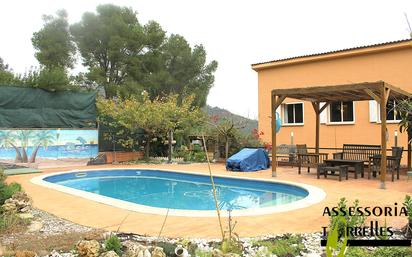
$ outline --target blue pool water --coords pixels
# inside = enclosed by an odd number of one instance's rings
[[[129,170],[108,170],[61,174],[47,177],[43,180],[68,187],[122,200],[138,204],[154,207],[187,210],[215,210],[215,205],[209,176],[150,170]],[[214,177],[217,190],[217,195],[220,208],[226,210],[233,210],[258,208],[281,205],[299,200],[307,196],[308,192],[304,189],[296,186],[278,183],[230,178]]]

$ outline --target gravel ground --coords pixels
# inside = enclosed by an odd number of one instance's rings
[[[73,233],[71,232],[85,233],[89,232],[93,230],[93,228],[87,227],[80,225],[74,223],[57,217],[46,212],[36,209],[32,209],[32,213],[35,218],[33,219],[40,221],[43,225],[39,232],[46,236],[49,235],[56,235],[64,233]]]
[[[43,211],[36,209],[32,209],[31,213],[33,216],[32,222],[26,231],[22,231],[15,233],[0,236],[0,245],[14,245],[19,243],[22,238],[29,236],[45,240],[54,236],[72,234],[76,233],[85,235],[91,232],[97,232],[104,237],[108,235],[109,231],[102,234],[102,231],[76,224],[72,222],[62,219]],[[259,240],[269,240],[283,237],[285,235],[270,235],[266,236],[253,238],[240,238],[244,248],[243,256],[249,257],[256,256],[271,256],[264,247],[259,247],[253,246],[253,242]],[[306,249],[305,253],[301,253],[302,257],[321,257],[324,250],[320,247],[321,233],[306,233],[301,235],[303,239],[303,243]],[[122,242],[129,240],[139,242],[145,245],[158,241],[163,241],[171,243],[176,243],[182,239],[176,238],[172,239],[153,237],[148,237],[134,234],[122,233],[117,233]],[[212,250],[211,244],[221,241],[218,239],[210,240],[195,238],[190,239],[190,241],[197,244],[199,249],[208,250]],[[403,232],[398,229],[390,239],[404,239]],[[73,253],[59,253],[55,251],[50,255],[56,257],[62,256],[67,257],[73,256]],[[373,239],[371,238],[363,238],[366,239]]]
[[[44,238],[51,236],[59,235],[71,233],[86,233],[90,232],[95,231],[95,229],[79,225],[69,221],[60,218],[46,212],[42,211],[38,209],[33,209],[29,212],[34,216],[27,230],[19,233],[15,233],[7,234],[0,236],[0,245],[9,245],[18,244],[18,240],[20,240],[21,236],[26,236],[30,235],[39,237]]]

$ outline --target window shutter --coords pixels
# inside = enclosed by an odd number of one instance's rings
[[[326,124],[327,122],[327,107],[320,115],[320,123],[322,124]],[[320,108],[321,108],[326,104],[325,102],[321,102],[320,104]]]
[[[370,100],[369,103],[369,118],[370,122],[377,122],[378,118],[378,103],[374,100]]]

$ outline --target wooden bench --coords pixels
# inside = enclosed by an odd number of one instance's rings
[[[293,167],[296,162],[296,146],[294,145],[289,145],[283,144],[276,147],[276,156],[277,162],[279,162],[291,165]]]
[[[301,174],[301,168],[303,167],[307,167],[307,172],[309,173],[310,172],[310,168],[316,168],[321,164],[328,158],[328,154],[326,153],[308,153],[307,148],[306,144],[304,144],[298,145],[300,144],[296,145],[297,152],[297,156],[298,174]]]
[[[333,153],[333,159],[336,160],[360,161],[363,162],[363,163],[361,171],[361,176],[364,177],[364,174],[363,169],[365,164],[369,165],[371,155],[372,157],[381,153],[381,146],[379,145],[374,145],[352,144],[344,144],[343,147],[343,151],[341,152]],[[358,169],[355,169],[355,177],[357,177]]]
[[[333,166],[319,165],[317,169],[317,178],[319,179],[321,174],[323,174],[326,179],[329,172],[330,175],[336,175],[337,172],[339,177],[339,181],[343,180],[342,179],[342,176],[346,177],[346,180],[348,180],[348,165]]]
[[[381,146],[379,145],[371,145],[351,144],[344,144],[343,147],[343,152],[333,153],[333,159],[354,160],[362,161],[366,164],[370,163],[369,162],[369,158],[372,156],[377,155],[381,153]]]

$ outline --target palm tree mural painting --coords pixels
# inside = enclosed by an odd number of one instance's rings
[[[10,130],[3,130],[5,131],[0,131],[0,146],[2,147],[6,147],[10,146],[14,148],[16,153],[15,160],[16,163],[21,162],[22,162],[22,156],[17,146],[16,141],[17,137],[14,131]]]
[[[0,147],[13,147],[16,153],[15,160],[16,163],[34,163],[36,159],[36,156],[40,147],[43,146],[47,151],[47,147],[54,142],[55,136],[51,130],[43,130],[35,132],[32,130],[21,130],[17,131],[9,130],[0,131]],[[29,160],[27,153],[27,149],[29,145],[29,141],[34,144],[35,148],[32,153]],[[20,142],[20,147],[18,147],[18,142]]]
[[[29,139],[33,136],[33,131],[31,130],[21,130],[17,132],[17,139],[20,141],[21,145],[21,151],[22,161],[23,163],[27,163],[28,162],[28,158],[26,149],[27,149],[29,143]]]
[[[98,155],[98,146],[94,143],[98,137],[97,130],[83,130],[79,131],[69,130],[49,129],[6,129],[4,130],[0,129],[0,160],[14,161],[16,163],[33,163],[41,161],[39,158],[51,159],[68,158],[87,158]],[[60,151],[63,151],[62,156],[58,156]],[[66,146],[61,149],[59,146]]]
[[[41,145],[42,146],[47,150],[47,148],[50,144],[54,143],[55,135],[51,130],[44,130],[40,131],[35,134],[33,142],[36,147],[33,151],[29,160],[30,163],[34,163],[36,159],[36,156]]]

